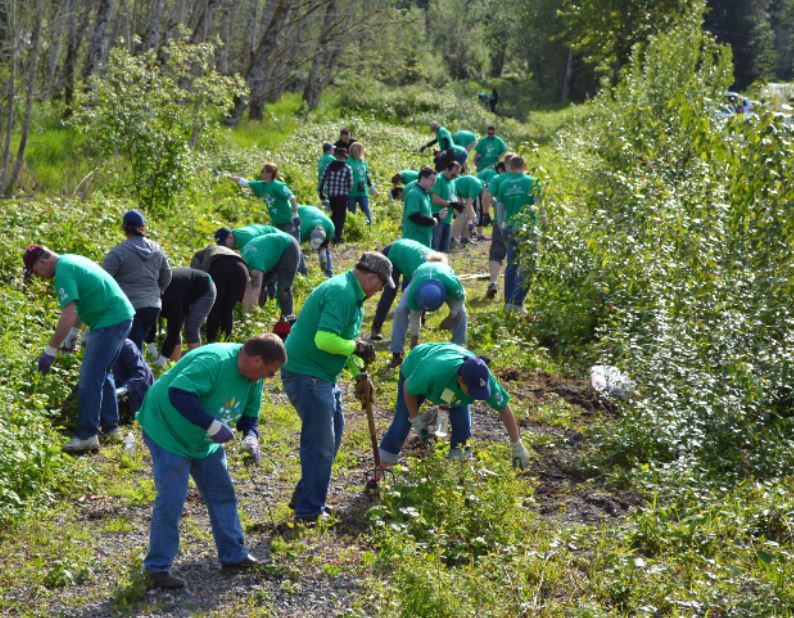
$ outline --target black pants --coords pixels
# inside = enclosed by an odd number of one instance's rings
[[[374,319],[372,325],[372,332],[380,332],[390,309],[396,297],[399,284],[402,276],[403,282],[402,289],[404,290],[410,281],[393,263],[392,266],[392,278],[395,284],[395,288],[384,287],[377,305]],[[387,245],[382,252],[387,258],[391,245]]]
[[[156,307],[144,307],[136,310],[130,332],[128,338],[138,347],[139,351],[143,352],[143,344],[144,338],[155,325],[160,313],[160,308]]]
[[[340,243],[342,239],[342,232],[345,224],[348,205],[348,195],[342,195],[340,196],[330,196],[329,200],[331,211],[331,218],[335,227],[335,236],[333,242],[336,244]]]
[[[217,257],[213,262],[208,271],[216,286],[217,295],[213,307],[208,316],[206,333],[208,342],[213,342],[217,340],[219,329],[223,330],[226,340],[231,340],[234,318],[233,310],[236,303],[242,299],[249,277],[249,272],[244,262],[234,256]]]

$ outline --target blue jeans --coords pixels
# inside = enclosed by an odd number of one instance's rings
[[[275,225],[273,226],[291,235],[296,239],[300,246],[299,230],[296,234],[296,230],[292,223]],[[302,250],[299,253],[299,262],[297,272],[303,275],[308,275],[308,270]],[[268,298],[276,298],[276,291],[277,281],[272,281],[265,287],[268,288]]]
[[[315,377],[295,373],[282,369],[281,374],[284,390],[302,421],[300,445],[301,479],[296,486],[295,514],[298,519],[314,519],[323,512],[331,476],[332,466],[340,445],[345,423],[341,403],[341,392],[335,384]]]
[[[160,307],[144,307],[136,310],[128,337],[138,347],[139,351],[143,352],[143,342],[145,337],[156,324],[160,311]]]
[[[86,346],[78,382],[79,403],[78,408],[78,419],[75,436],[81,439],[87,439],[97,434],[101,423],[103,431],[109,432],[117,428],[119,424],[118,406],[115,391],[115,383],[111,372],[121,347],[131,328],[132,320],[126,320],[112,326],[91,330]]]
[[[514,236],[510,229],[507,228],[503,230],[503,236],[506,249],[506,253],[507,265],[504,274],[504,282],[505,304],[511,304],[517,306],[523,305],[524,300],[528,292],[528,287],[524,272],[525,268],[519,263],[518,248],[518,238]]]
[[[401,369],[397,387],[398,391],[394,417],[391,424],[381,440],[379,451],[381,460],[387,464],[395,464],[399,459],[399,455],[411,429],[411,424],[409,420],[407,407],[405,403],[403,390],[405,378]],[[463,446],[471,436],[471,426],[470,405],[449,407],[449,417],[451,428],[451,448],[458,448]],[[418,396],[418,408],[424,400],[424,396]]]
[[[367,219],[368,224],[372,225],[372,218],[369,206],[368,196],[364,195],[355,196],[350,194],[348,197],[348,210],[354,214],[356,210],[356,204],[358,204],[363,212],[364,212]]]
[[[322,269],[325,275],[329,277],[333,276],[332,266],[333,267],[331,252],[330,249],[330,238],[328,243],[325,247],[321,247],[317,250],[320,262],[321,269]]]
[[[450,244],[451,232],[451,224],[440,222],[433,227],[431,246],[432,249],[443,253],[448,253]]]
[[[208,509],[212,531],[220,562],[224,564],[237,564],[246,557],[233,482],[228,473],[226,455],[222,446],[209,456],[201,459],[189,459],[163,449],[144,432],[143,438],[151,454],[153,474],[157,493],[153,509],[150,527],[150,547],[143,564],[146,572],[168,572],[179,549],[179,525],[188,489],[188,479],[191,475]]]
[[[405,346],[405,341],[409,328],[409,317],[410,311],[408,305],[408,295],[403,293],[394,311],[393,318],[393,326],[390,344],[389,351],[393,353],[403,353]],[[459,345],[465,346],[467,338],[467,312],[465,306],[462,306],[453,324],[451,341]]]

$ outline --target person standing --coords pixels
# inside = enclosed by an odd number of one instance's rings
[[[486,298],[494,299],[498,292],[498,281],[502,265],[507,253],[501,227],[494,222],[498,219],[503,219],[503,205],[498,202],[496,197],[501,180],[506,174],[506,168],[515,154],[509,151],[505,156],[504,161],[500,161],[495,168],[498,173],[492,176],[486,188],[485,208],[494,211],[491,243],[489,249],[489,283],[486,293]]]
[[[233,484],[228,471],[224,444],[234,439],[231,424],[244,436],[244,447],[258,465],[260,458],[257,427],[262,402],[263,380],[273,376],[287,359],[283,343],[276,335],[268,333],[249,338],[244,344],[226,343],[210,344],[187,354],[164,374],[149,391],[136,418],[143,431],[143,439],[150,451],[156,492],[150,528],[148,552],[142,565],[154,587],[173,589],[184,588],[185,580],[172,574],[171,569],[179,548],[179,524],[188,490],[188,479],[192,477],[207,507],[214,540],[222,567],[228,570],[254,567],[258,562],[245,548]]]
[[[78,382],[78,420],[75,432],[70,441],[61,448],[71,454],[99,448],[98,433],[100,425],[107,438],[118,439],[119,414],[112,370],[120,349],[130,330],[135,311],[124,293],[110,274],[93,261],[78,255],[66,254],[60,255],[40,245],[34,244],[28,246],[23,259],[26,280],[33,275],[46,279],[53,279],[61,311],[60,317],[47,347],[38,360],[38,371],[46,375],[54,362],[59,345],[62,350],[71,352],[75,350],[81,322],[91,328],[86,344]]]
[[[368,165],[364,157],[364,146],[360,142],[356,142],[351,146],[347,163],[351,167],[353,174],[353,185],[348,196],[348,209],[352,215],[355,213],[357,203],[365,215],[369,226],[372,224],[372,217],[369,205],[369,194],[375,195],[375,188],[370,177]]]
[[[424,167],[419,171],[418,181],[407,186],[404,194],[403,229],[402,238],[414,240],[428,247],[432,247],[433,229],[439,222],[433,215],[431,192],[436,183],[437,175],[431,167]],[[442,208],[438,214],[442,217],[446,216],[447,210]]]
[[[142,352],[144,338],[156,321],[161,309],[161,296],[170,282],[171,272],[167,256],[159,245],[147,238],[143,214],[135,209],[124,212],[122,227],[127,237],[125,241],[113,247],[104,258],[103,267],[117,282],[130,301],[135,311],[129,337]]]
[[[335,227],[333,221],[318,208],[307,205],[300,205],[298,209],[301,221],[301,242],[308,242],[311,249],[317,252],[322,270],[329,277],[333,276],[332,267],[332,259],[330,249],[330,240],[335,237]]]
[[[250,310],[259,298],[260,305],[264,303],[263,291],[272,281],[277,284],[278,300],[282,316],[291,315],[294,309],[293,284],[297,272],[301,254],[297,240],[286,232],[277,231],[276,233],[258,237],[246,244],[240,253],[251,273],[251,279],[243,300],[244,310]]]
[[[178,362],[182,353],[181,329],[185,326],[185,336],[189,350],[193,350],[201,345],[200,327],[210,312],[216,298],[216,288],[213,280],[206,271],[190,268],[176,268],[169,286],[163,295],[161,317],[167,321],[166,336],[162,344],[159,355],[154,364],[161,367],[167,366],[169,360]],[[156,329],[154,326],[147,335],[146,339],[152,355],[156,355],[154,344]]]
[[[249,278],[249,272],[245,262],[240,255],[228,247],[216,244],[210,245],[194,254],[190,264],[190,268],[198,269],[208,273],[216,287],[216,297],[212,308],[207,318],[206,335],[209,343],[217,341],[219,331],[222,330],[227,341],[231,339],[234,322],[234,306],[243,300],[244,294]]]
[[[487,135],[479,140],[475,148],[475,164],[478,172],[495,165],[507,151],[507,147],[502,138],[496,135],[495,125],[489,125],[487,129]]]
[[[434,214],[439,216],[439,223],[433,228],[432,248],[443,253],[448,253],[450,248],[451,226],[455,210],[459,213],[463,210],[462,205],[455,199],[454,182],[460,173],[461,167],[455,160],[447,163],[446,167],[442,173],[437,175],[431,196]],[[442,209],[445,214],[441,214]]]
[[[325,206],[326,199],[327,199],[322,189],[322,180],[325,170],[329,164],[335,160],[333,153],[334,147],[331,143],[324,143],[322,147],[322,155],[317,164],[317,190],[321,201]]]
[[[392,278],[395,283],[395,288],[385,288],[379,300],[371,329],[371,340],[378,341],[384,339],[381,331],[384,322],[396,296],[401,276],[403,280],[402,289],[407,287],[416,269],[426,261],[447,263],[447,255],[437,252],[416,241],[408,239],[400,239],[386,246],[382,252],[392,262]]]
[[[406,332],[410,334],[410,345],[412,349],[418,345],[423,313],[436,311],[446,302],[449,308],[449,315],[441,322],[440,327],[452,331],[452,342],[465,346],[467,334],[467,314],[465,304],[465,289],[452,268],[446,263],[426,262],[416,268],[410,283],[402,296],[394,313],[392,336],[389,348],[392,354],[391,367],[399,366],[403,360]]]
[[[334,148],[339,148],[346,149],[344,150],[349,153],[351,146],[358,141],[351,137],[350,128],[344,127],[340,129],[339,139],[334,143]]]
[[[379,453],[384,468],[396,464],[405,441],[412,427],[423,443],[431,442],[430,429],[424,416],[419,414],[419,409],[424,401],[448,408],[451,427],[451,442],[447,460],[472,460],[471,447],[466,445],[471,436],[471,419],[470,406],[475,400],[484,401],[497,412],[509,436],[513,466],[524,468],[529,464],[529,454],[522,442],[518,425],[509,405],[509,395],[493,375],[485,361],[464,347],[451,343],[428,343],[417,346],[410,352],[401,368],[397,386],[397,396],[394,417],[380,444]]]
[[[337,147],[334,151],[335,160],[328,165],[321,180],[321,186],[324,194],[328,196],[331,210],[331,216],[335,229],[334,244],[339,244],[342,240],[342,234],[345,224],[348,205],[348,196],[353,186],[353,170],[347,163],[347,149]]]
[[[362,255],[353,269],[324,281],[310,293],[286,340],[286,347],[289,358],[281,372],[284,389],[301,420],[300,452],[301,478],[295,489],[291,503],[294,507],[296,520],[310,524],[326,513],[326,499],[334,460],[340,444],[344,426],[344,418],[340,391],[336,383],[341,372],[347,365],[355,375],[359,373],[353,355],[367,362],[374,360],[375,353],[371,343],[358,338],[364,314],[363,302],[386,286],[394,287],[389,259],[377,252],[367,252]],[[372,387],[363,377],[357,377],[357,390]]]
[[[540,190],[539,181],[525,173],[525,162],[523,157],[516,156],[511,159],[509,166],[509,173],[505,174],[498,187],[497,202],[504,204],[504,218],[496,220],[501,229],[506,244],[507,265],[505,269],[505,312],[525,313],[523,302],[528,292],[526,276],[534,267],[537,250],[537,228],[538,218],[535,203]],[[518,257],[519,229],[525,221],[530,227],[530,238],[522,244],[523,265],[519,265]]]

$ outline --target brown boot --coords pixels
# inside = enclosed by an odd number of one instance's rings
[[[395,368],[400,367],[403,361],[403,353],[393,353],[391,361],[388,368]]]
[[[183,579],[175,576],[168,572],[154,572],[148,574],[151,587],[165,589],[183,589],[186,585],[186,581]]]

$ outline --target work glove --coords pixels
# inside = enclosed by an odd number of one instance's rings
[[[511,443],[512,461],[514,468],[524,468],[528,465],[530,457],[529,453],[522,443],[520,439],[518,441]]]
[[[375,394],[375,389],[370,377],[367,373],[361,373],[356,378],[354,393],[356,399],[364,405],[369,401],[369,402],[373,401]]]
[[[252,431],[249,431],[245,436],[243,442],[243,447],[246,453],[248,453],[253,459],[256,466],[260,465],[261,459],[261,453],[258,440],[258,436]]]
[[[60,345],[59,350],[63,352],[74,352],[76,349],[80,333],[80,329],[76,327],[72,327],[68,332],[66,336]]]
[[[128,393],[128,387],[129,386],[125,385],[116,389],[115,392],[116,398],[119,399],[127,395]]]
[[[46,375],[49,371],[54,361],[57,352],[55,348],[48,346],[38,359],[38,370],[42,375]]]
[[[376,355],[373,345],[371,342],[361,339],[357,339],[355,342],[356,347],[353,353],[360,358],[367,364],[374,362]]]
[[[206,433],[212,442],[219,444],[223,444],[232,440],[234,436],[230,428],[223,423],[214,419]]]
[[[424,444],[428,444],[432,442],[432,437],[426,416],[418,413],[417,416],[409,420],[413,429],[417,435]]]
[[[452,330],[454,326],[457,317],[450,314],[443,319],[439,326],[439,328],[446,330]]]

